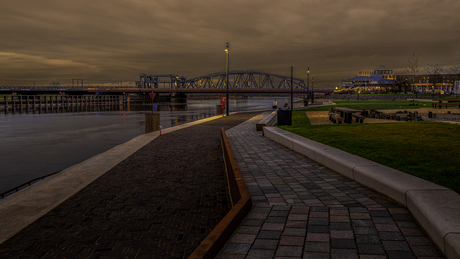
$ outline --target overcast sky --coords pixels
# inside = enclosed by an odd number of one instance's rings
[[[191,78],[225,70],[225,43],[230,42],[230,70],[251,70],[286,75],[290,75],[290,66],[294,66],[294,76],[306,79],[307,66],[315,78],[315,88],[332,88],[340,84],[340,80],[355,76],[358,70],[375,69],[381,65],[396,72],[403,72],[404,64],[413,52],[420,55],[420,66],[441,60],[446,66],[454,64],[460,54],[460,1],[454,0],[277,0],[98,0],[64,1],[60,0],[0,0],[0,85],[32,85],[34,80],[39,85],[56,81],[69,86],[72,78],[83,79],[89,83],[122,81],[126,84],[139,79],[139,73],[154,74],[176,74]]]

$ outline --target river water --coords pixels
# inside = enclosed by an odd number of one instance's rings
[[[64,169],[112,148],[144,133],[145,129],[144,117],[145,111],[107,111],[39,114],[0,114],[0,193],[8,190],[35,178]],[[162,128],[166,128],[213,116],[216,114],[216,105],[220,104],[220,100],[188,100],[186,104],[159,103],[158,108]],[[253,97],[255,98],[230,100],[230,112],[267,109],[272,109],[273,101],[277,101],[280,107],[285,103],[290,101],[290,97]]]

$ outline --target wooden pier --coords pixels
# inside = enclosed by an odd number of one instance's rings
[[[125,96],[121,95],[55,95],[51,96],[39,95],[8,95],[0,99],[0,108],[5,114],[9,113],[36,112],[40,113],[66,112],[91,111],[108,108],[112,109],[117,108],[123,108],[127,101]]]

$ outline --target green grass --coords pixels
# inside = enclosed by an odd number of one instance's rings
[[[431,103],[427,102],[415,102],[419,105],[415,106],[409,106],[410,102],[408,101],[334,101],[335,105],[320,107],[302,110],[304,111],[308,110],[309,111],[326,111],[330,109],[330,107],[346,107],[359,110],[364,109],[369,110],[374,109],[378,110],[391,109],[398,109],[402,110],[407,109],[414,109],[431,107]]]
[[[293,115],[293,126],[280,126],[280,128],[342,150],[427,180],[449,188],[460,194],[460,175],[459,171],[460,165],[460,125],[431,122],[392,123],[337,125],[311,125],[305,113],[297,110]]]

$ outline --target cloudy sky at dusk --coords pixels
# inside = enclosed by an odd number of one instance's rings
[[[49,85],[53,80],[69,86],[72,78],[85,79],[84,83],[120,82],[127,84],[139,79],[139,73],[154,74],[176,74],[190,78],[225,70],[225,43],[230,41],[230,70],[251,70],[286,75],[290,74],[290,66],[294,66],[294,76],[305,79],[308,66],[318,88],[332,88],[340,84],[340,80],[355,76],[360,69],[375,69],[381,65],[400,73],[404,71],[404,64],[413,52],[420,55],[420,66],[441,60],[446,66],[454,64],[460,55],[460,0],[388,0],[384,1],[368,0],[230,0],[226,1],[184,0],[90,0],[68,1],[46,0],[22,0],[10,1],[2,0],[0,12],[0,85],[32,85],[34,80],[39,85]]]

